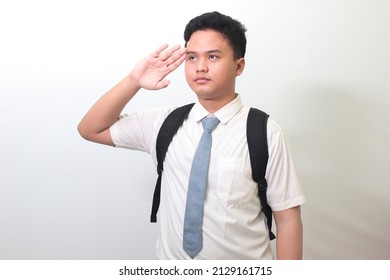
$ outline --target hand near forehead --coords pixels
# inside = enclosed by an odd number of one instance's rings
[[[130,74],[140,86],[145,89],[152,90],[156,90],[164,88],[169,85],[170,81],[165,79],[166,76],[177,68],[182,64],[185,59],[186,55],[186,49],[182,48],[178,45],[168,48],[168,44],[164,44],[158,48],[152,53],[140,61],[135,67]]]

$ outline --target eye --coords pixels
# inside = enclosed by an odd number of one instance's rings
[[[188,61],[192,61],[196,60],[196,56],[194,55],[187,55],[187,59]]]
[[[218,56],[216,55],[210,55],[209,58],[210,60],[214,60],[218,59]]]

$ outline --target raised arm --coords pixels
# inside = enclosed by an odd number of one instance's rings
[[[166,43],[158,48],[152,53],[140,61],[128,75],[99,99],[91,108],[83,118],[78,126],[78,130],[81,136],[87,140],[107,145],[114,145],[108,128],[117,120],[126,104],[130,101],[141,88],[152,90],[158,90],[167,87],[171,81],[165,79],[166,76],[180,66],[185,59],[186,50],[177,45],[169,48]]]

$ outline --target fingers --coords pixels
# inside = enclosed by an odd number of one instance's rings
[[[171,47],[168,49],[167,49],[169,45],[168,44],[164,44],[159,47],[151,54],[154,58],[158,58],[164,61],[170,57],[173,53],[180,49],[180,45],[176,45]]]
[[[171,55],[169,59],[167,59],[167,66],[169,71],[171,72],[175,70],[178,67],[185,61],[187,50],[184,48]]]
[[[158,58],[162,61],[165,61],[169,59],[171,60],[166,62],[168,62],[168,63],[173,61],[177,59],[177,55],[176,57],[175,55],[176,59],[172,59],[172,57],[179,49],[180,51],[180,57],[182,54],[182,52],[185,52],[185,49],[181,49],[181,46],[179,45],[175,45],[167,49],[168,48],[168,44],[164,44],[159,47],[151,54],[154,58]]]
[[[163,80],[161,81],[156,84],[156,88],[155,89],[157,90],[165,88],[170,84],[170,81],[168,80]]]
[[[155,50],[151,55],[156,58],[158,58],[162,51],[163,52],[168,46],[168,44],[164,44],[162,45]]]
[[[177,51],[181,48],[180,45],[176,45],[171,47],[165,51],[161,53],[160,53],[159,57],[162,61],[166,61],[168,59]]]
[[[168,72],[172,72],[184,62],[186,55],[187,49],[183,47],[182,49],[180,45],[175,45],[169,48],[168,49],[168,44],[163,44],[155,50],[152,54],[153,59],[158,61],[168,69]]]
[[[161,89],[166,87],[170,84],[170,80],[164,80],[165,77],[180,66],[184,61],[186,57],[187,49],[183,48],[179,45],[168,47],[168,44],[164,44],[159,47],[147,57],[141,61],[138,68],[139,80],[142,80],[142,87],[146,89],[155,89],[153,90]]]

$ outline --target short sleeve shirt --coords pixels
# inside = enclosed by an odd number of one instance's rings
[[[271,247],[265,217],[261,210],[258,194],[257,185],[252,179],[250,160],[246,136],[246,124],[249,108],[242,105],[240,96],[213,114],[221,121],[212,134],[213,139],[204,208],[203,229],[203,248],[194,259],[274,259]],[[156,249],[156,258],[161,259],[190,259],[183,249],[183,228],[188,182],[193,157],[199,140],[203,132],[201,120],[210,114],[197,102],[190,112],[188,117],[172,140],[165,158],[161,189],[161,200],[159,214],[160,231]],[[269,204],[273,211],[280,211],[303,204],[306,200],[300,184],[290,147],[283,130],[277,123],[269,118],[267,126],[269,157],[266,174],[268,184],[267,197]],[[175,107],[167,107],[124,115],[109,129],[115,146],[148,152],[156,165],[156,138],[163,121]]]

